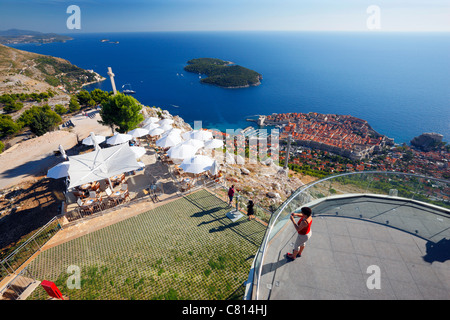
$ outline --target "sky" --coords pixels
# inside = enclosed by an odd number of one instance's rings
[[[450,32],[450,0],[445,0],[0,0],[0,31],[13,28],[45,32],[70,33],[165,31],[234,31],[243,30],[247,31],[272,30],[341,31],[403,31],[441,31]],[[73,11],[67,12],[67,8],[71,5],[79,6],[79,29],[69,29],[67,20],[75,17]]]

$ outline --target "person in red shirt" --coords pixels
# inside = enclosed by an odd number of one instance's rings
[[[294,248],[293,253],[287,253],[286,255],[288,259],[294,260],[298,257],[300,257],[302,253],[306,243],[309,239],[311,235],[312,214],[312,210],[308,207],[301,207],[301,213],[292,212],[290,216],[290,219],[294,226],[297,232],[297,236],[296,240],[294,244]],[[297,224],[295,221],[295,217],[301,217]]]
[[[229,201],[229,205],[232,205],[232,202],[235,191],[234,189],[234,185],[233,185],[229,188],[228,193]]]

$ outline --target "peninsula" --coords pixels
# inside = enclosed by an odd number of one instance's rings
[[[38,43],[40,44],[56,42],[63,42],[74,39],[68,36],[60,35],[53,33],[43,33],[35,31],[24,30],[14,29],[8,29],[10,30],[0,31],[0,43],[3,44],[31,43]]]
[[[381,151],[384,146],[393,145],[393,140],[374,131],[367,121],[347,115],[321,114],[313,112],[308,113],[296,113],[274,114],[266,116],[259,116],[258,120],[246,119],[249,121],[255,121],[261,126],[276,126],[281,128],[280,139],[287,139],[290,135],[297,145],[306,146],[317,149],[326,151],[352,159],[361,159],[366,158],[375,153]]]
[[[202,74],[208,76],[200,80],[201,83],[212,84],[220,87],[229,88],[241,88],[261,85],[262,75],[255,71],[235,64],[231,62],[213,58],[199,58],[187,61],[188,65],[184,67],[186,71],[199,74],[200,78]]]
[[[81,89],[83,85],[104,80],[104,78],[92,70],[86,70],[72,64],[68,61],[60,58],[38,54],[17,49],[6,46],[0,44],[0,95],[4,93],[25,93],[46,91],[50,88],[54,89],[57,88],[67,93],[71,93]]]

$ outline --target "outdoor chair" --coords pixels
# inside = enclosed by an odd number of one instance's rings
[[[86,196],[84,192],[80,190],[76,190],[72,191],[73,195],[79,198],[86,198]]]
[[[89,206],[84,204],[82,200],[79,198],[78,197],[77,203],[81,212],[81,213],[86,214],[86,213],[91,214],[93,213],[93,206]]]
[[[185,180],[184,180],[182,181],[181,182],[181,191],[184,192],[190,190],[193,186],[193,184],[192,183]]]
[[[95,183],[91,188],[92,191],[98,191],[100,187],[100,183],[98,181],[96,182]]]
[[[104,197],[106,198],[102,198],[100,204],[99,202],[99,206],[103,209],[102,210],[108,209],[114,206],[113,204],[114,204],[109,197]]]
[[[128,199],[129,200],[131,200],[130,197],[128,190],[127,190],[123,192],[120,197],[121,197],[122,200],[125,201]]]
[[[118,203],[118,199],[116,199],[113,195],[112,197],[112,192],[110,188],[111,187],[109,187],[105,189],[105,192],[107,196],[108,206],[113,205],[117,205]]]
[[[102,198],[101,196],[95,200],[92,206],[93,206],[93,211],[102,211],[104,209],[103,204]]]

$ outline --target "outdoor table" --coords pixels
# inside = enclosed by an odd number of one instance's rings
[[[123,193],[122,191],[116,191],[112,193],[111,196],[116,198],[120,197]]]
[[[83,205],[88,206],[94,204],[94,202],[95,202],[99,199],[95,198],[87,198],[83,200]]]
[[[91,183],[86,183],[88,184],[84,184],[80,186],[81,189],[86,190],[90,188],[91,187]]]

